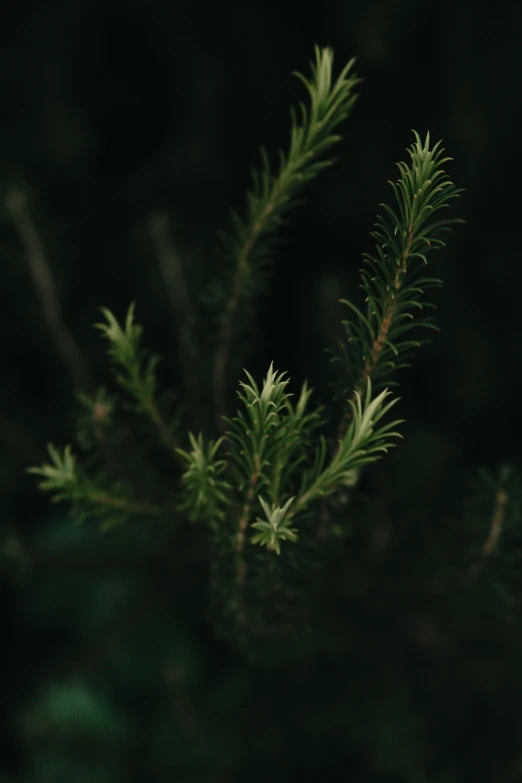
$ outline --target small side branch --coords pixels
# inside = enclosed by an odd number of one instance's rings
[[[464,575],[462,579],[462,583],[468,583],[477,577],[484,567],[488,559],[494,551],[498,543],[503,527],[509,497],[504,489],[501,488],[496,492],[495,503],[488,535],[486,540],[483,545],[480,558],[472,565]]]
[[[250,233],[239,254],[231,293],[227,302],[223,321],[220,332],[218,347],[214,358],[213,377],[214,393],[217,416],[216,422],[219,431],[223,433],[226,427],[225,417],[228,413],[226,405],[226,376],[230,355],[230,348],[233,330],[233,323],[242,293],[246,270],[253,250],[259,238],[263,232],[266,224],[274,207],[273,203],[268,203],[257,221],[253,225]]]
[[[154,516],[161,516],[176,513],[176,509],[169,510],[168,508],[157,506],[152,504],[139,502],[113,496],[107,493],[98,492],[94,492],[86,498],[96,504],[132,514],[142,514]]]
[[[154,355],[150,356],[147,351],[142,350],[140,341],[142,332],[141,327],[134,323],[134,303],[129,308],[123,327],[109,310],[102,308],[106,321],[95,325],[109,342],[109,354],[115,366],[119,370],[116,375],[117,382],[137,402],[139,412],[145,413],[157,430],[161,440],[179,462],[181,458],[178,452],[179,444],[167,421],[163,417],[157,403],[157,392],[156,367],[160,357]]]
[[[238,584],[242,586],[244,584],[246,576],[246,567],[243,556],[244,544],[246,532],[252,511],[260,467],[259,463],[259,459],[256,455],[254,469],[251,475],[250,484],[238,524],[238,530],[236,536],[235,546],[237,557],[237,572]]]
[[[55,346],[65,363],[75,386],[82,388],[92,387],[89,371],[75,339],[65,323],[51,268],[47,260],[43,244],[32,219],[25,194],[21,191],[16,190],[7,195],[6,204],[25,250],[28,263],[47,324]]]
[[[156,429],[161,440],[168,450],[170,450],[174,456],[175,460],[179,463],[180,459],[178,452],[179,444],[166,421],[162,416],[155,399],[151,396],[143,400],[143,405],[146,412]]]

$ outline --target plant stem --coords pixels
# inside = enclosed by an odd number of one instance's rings
[[[75,339],[65,323],[51,268],[47,260],[43,244],[32,219],[28,206],[26,194],[19,190],[12,190],[7,197],[6,204],[25,250],[27,259],[46,322],[57,350],[65,362],[75,386],[86,389],[93,386],[88,368]]]
[[[373,341],[371,353],[366,359],[360,380],[353,392],[351,400],[355,402],[357,393],[363,394],[369,378],[377,366],[382,348],[388,335],[395,311],[398,294],[407,272],[407,265],[414,236],[413,226],[409,226],[406,245],[402,253],[399,265],[396,270],[392,289],[386,307],[385,314],[378,333]],[[331,517],[330,500],[326,496],[321,505],[319,514],[320,520],[317,533],[318,540],[326,538]],[[343,439],[347,431],[353,416],[353,407],[348,405],[340,421],[336,439],[330,450],[332,456],[338,441]]]
[[[361,378],[352,395],[352,402],[356,400],[356,391],[362,394],[365,390],[368,379],[377,366],[382,348],[392,323],[398,294],[407,272],[407,264],[413,239],[413,227],[410,225],[406,246],[401,256],[400,264],[397,268],[391,293],[387,303],[385,314],[378,333],[373,342],[371,353],[366,359]],[[353,414],[353,406],[348,406],[340,423],[337,438],[342,439],[346,433]]]
[[[495,502],[488,536],[482,547],[481,556],[468,570],[462,578],[462,583],[467,583],[476,578],[485,565],[488,557],[492,554],[498,543],[502,530],[509,497],[504,489],[500,488],[497,492],[495,498]]]
[[[246,567],[242,554],[244,547],[244,540],[253,505],[260,467],[259,456],[255,455],[254,467],[250,479],[250,484],[238,524],[238,529],[235,546],[237,555],[237,575],[239,584],[243,586],[246,576]]]
[[[226,396],[226,373],[229,360],[233,321],[240,301],[246,270],[250,256],[254,247],[265,227],[267,221],[275,205],[273,199],[267,203],[261,215],[256,222],[252,225],[249,237],[245,242],[239,254],[231,294],[225,309],[224,319],[221,327],[218,347],[214,359],[213,379],[218,431],[223,433],[226,427],[226,423],[223,417],[227,415]]]
[[[115,509],[124,510],[131,513],[142,514],[149,514],[157,516],[169,514],[173,513],[177,513],[174,509],[170,509],[150,504],[131,501],[124,498],[115,497],[109,494],[94,491],[88,494],[87,499],[98,504],[108,506]]]

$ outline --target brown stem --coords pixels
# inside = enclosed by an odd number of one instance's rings
[[[407,270],[407,264],[413,238],[413,227],[410,226],[406,246],[401,255],[401,261],[396,271],[392,291],[386,307],[385,314],[378,333],[372,345],[371,354],[366,359],[360,382],[356,385],[356,389],[361,395],[366,387],[369,378],[376,367],[385,341],[388,335],[395,311],[397,298],[399,292]],[[344,415],[339,427],[338,438],[342,439],[346,433],[349,424],[353,416],[353,409],[350,405]],[[352,399],[354,403],[356,398],[355,390]]]
[[[25,250],[28,263],[47,324],[56,348],[65,362],[75,386],[82,388],[91,388],[92,384],[88,368],[74,337],[65,323],[51,268],[47,260],[41,239],[34,224],[29,209],[26,196],[22,191],[14,190],[7,196],[6,204]]]
[[[467,571],[462,578],[462,583],[468,583],[478,576],[478,575],[483,568],[488,558],[492,554],[496,547],[501,534],[505,516],[508,500],[508,496],[505,489],[501,488],[496,492],[495,503],[488,536],[482,547],[481,556]]]
[[[214,360],[213,379],[217,419],[216,423],[220,432],[224,431],[226,424],[222,418],[227,415],[227,409],[225,397],[226,373],[230,355],[230,344],[232,336],[232,323],[238,307],[243,286],[246,269],[252,251],[261,234],[270,215],[274,208],[273,199],[265,207],[261,215],[252,227],[250,235],[243,246],[239,255],[231,294],[226,306],[218,346]]]
[[[393,284],[393,289],[390,295],[379,331],[373,342],[371,353],[366,359],[361,378],[354,390],[352,397],[352,402],[356,402],[356,393],[362,394],[372,373],[377,366],[383,346],[387,338],[394,316],[398,294],[407,271],[407,265],[413,239],[413,227],[410,225],[405,248],[401,255],[400,263],[396,271]],[[320,518],[317,534],[318,539],[326,538],[331,516],[331,512],[329,504],[329,498],[325,497],[321,505]],[[339,424],[336,440],[332,447],[331,454],[335,448],[338,440],[342,440],[345,436],[353,416],[353,409],[350,404],[345,411]]]
[[[277,201],[284,187],[281,171],[273,183],[272,190],[260,216],[251,227],[250,233],[239,254],[231,295],[227,303],[214,363],[214,391],[217,419],[216,423],[219,431],[223,434],[226,424],[222,418],[227,415],[227,409],[225,396],[226,390],[226,372],[230,355],[230,344],[232,336],[232,323],[237,310],[243,286],[246,269],[251,254],[260,236],[265,229],[267,221],[278,205]],[[312,149],[302,151],[285,171],[288,176],[302,177],[299,172],[306,160],[314,155]],[[310,138],[308,144],[312,143]]]
[[[242,554],[244,547],[244,542],[249,520],[251,515],[260,468],[259,458],[256,454],[253,470],[250,479],[250,484],[238,524],[238,531],[236,535],[235,547],[237,555],[237,578],[240,585],[244,584],[246,576],[246,566]]]

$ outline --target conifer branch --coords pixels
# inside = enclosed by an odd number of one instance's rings
[[[360,269],[366,306],[365,312],[348,300],[340,299],[353,313],[352,319],[343,321],[346,336],[339,340],[340,351],[332,356],[331,362],[341,362],[345,375],[338,398],[345,399],[351,397],[351,404],[363,392],[372,378],[376,389],[386,383],[390,386],[397,385],[391,377],[400,369],[407,367],[415,349],[429,341],[408,339],[410,330],[422,327],[437,330],[430,316],[418,316],[419,311],[435,307],[429,302],[421,301],[425,290],[442,286],[441,280],[424,276],[422,272],[429,252],[445,245],[439,234],[449,231],[452,224],[463,222],[460,218],[439,217],[435,214],[447,207],[463,190],[455,188],[442,166],[452,159],[444,156],[440,141],[431,147],[429,132],[423,144],[418,133],[414,131],[415,141],[408,150],[410,163],[397,163],[400,176],[396,183],[390,182],[396,199],[393,208],[381,203],[383,211],[378,217],[372,236],[377,242],[373,256],[365,252],[363,259],[369,268]],[[342,439],[352,419],[354,406],[350,404],[344,411],[339,422],[337,439]],[[318,531],[319,538],[325,537],[330,518],[330,509],[325,499],[320,513],[321,521]]]
[[[333,54],[332,49],[316,47],[311,81],[299,73],[295,74],[305,85],[311,100],[311,106],[308,110],[302,102],[290,111],[292,123],[290,146],[287,156],[279,150],[279,170],[273,174],[265,148],[260,148],[263,164],[261,171],[252,170],[253,188],[247,193],[247,215],[244,219],[233,213],[233,233],[221,235],[223,268],[221,272],[223,279],[217,283],[219,300],[223,297],[223,285],[229,286],[220,327],[218,346],[214,357],[213,378],[219,430],[224,428],[226,377],[232,339],[240,305],[246,306],[260,287],[263,274],[271,260],[276,241],[276,232],[284,225],[284,217],[305,184],[334,162],[331,157],[320,160],[341,137],[333,133],[338,124],[347,117],[355,101],[354,89],[360,80],[350,74],[354,60],[347,64],[336,81],[332,83]]]
[[[129,307],[123,329],[112,312],[105,308],[101,308],[107,322],[95,324],[109,343],[109,354],[117,371],[116,378],[119,385],[135,400],[137,412],[145,413],[157,431],[162,442],[179,461],[178,449],[179,445],[172,429],[163,418],[157,403],[157,385],[155,371],[160,358],[155,355],[150,355],[141,348],[142,327],[134,323],[134,311],[135,307],[134,303]]]
[[[75,339],[65,322],[51,267],[47,259],[42,241],[30,213],[26,194],[20,190],[13,190],[7,196],[6,205],[24,248],[31,273],[49,331],[57,351],[61,356],[68,370],[74,385],[81,388],[92,388],[92,383],[89,370]]]
[[[343,321],[346,337],[339,341],[340,352],[330,360],[342,363],[348,383],[344,383],[342,395],[362,393],[371,375],[376,389],[385,383],[397,385],[388,377],[406,366],[415,349],[428,341],[405,339],[410,331],[418,327],[436,329],[430,316],[416,317],[419,311],[433,307],[432,303],[421,301],[425,290],[441,286],[441,280],[422,276],[422,268],[427,262],[427,253],[444,245],[439,234],[450,230],[450,225],[464,221],[458,218],[436,217],[436,213],[448,207],[451,200],[457,197],[462,189],[456,189],[441,166],[452,159],[444,156],[440,141],[431,147],[429,132],[423,144],[418,133],[414,131],[415,141],[408,151],[410,163],[397,163],[401,175],[395,183],[390,182],[395,196],[394,208],[382,203],[383,212],[378,218],[372,235],[377,241],[374,255],[364,254],[363,258],[370,268],[361,269],[362,282],[361,287],[365,294],[366,312],[362,311],[351,302],[343,299],[342,303],[349,307],[354,315],[352,320]],[[340,422],[338,436],[342,436],[349,424],[354,409],[350,406],[345,412]]]
[[[353,412],[350,426],[338,444],[329,465],[325,467],[326,449],[326,442],[323,436],[317,452],[314,467],[310,475],[304,474],[300,496],[296,501],[292,515],[304,509],[313,501],[328,495],[343,486],[352,486],[356,475],[363,466],[373,462],[395,445],[393,439],[403,437],[391,429],[404,421],[399,419],[375,429],[376,425],[397,402],[398,397],[384,404],[390,392],[385,390],[372,400],[372,385],[369,379],[366,389],[364,404],[360,394],[356,391],[356,402],[350,401]]]
[[[243,584],[246,571],[243,555],[247,531],[258,500],[265,516],[256,519],[252,526],[257,531],[252,540],[279,553],[279,542],[285,540],[296,541],[298,532],[288,524],[296,515],[306,510],[311,503],[352,482],[355,471],[372,462],[394,445],[394,439],[401,436],[392,430],[402,419],[381,426],[380,421],[396,403],[396,399],[386,403],[389,392],[385,390],[373,400],[371,382],[368,383],[364,403],[358,393],[352,423],[331,461],[326,463],[326,440],[320,435],[311,469],[302,468],[311,461],[312,434],[322,422],[320,410],[305,413],[311,392],[304,383],[295,409],[285,388],[290,381],[283,379],[286,373],[277,373],[271,364],[261,389],[246,370],[249,383],[241,382],[238,394],[243,407],[232,421],[227,419],[229,429],[225,438],[231,444],[227,462],[221,460],[213,466],[215,474],[228,470],[229,477],[216,501],[230,502],[229,490],[234,486],[241,499],[235,534],[238,582]],[[189,481],[190,471],[183,476],[187,493],[187,508],[196,509],[201,506],[202,486],[212,489],[212,485]],[[204,450],[202,436],[197,440],[191,435],[193,450],[191,455],[184,453],[184,458],[194,466],[202,461]],[[211,444],[207,454],[214,456],[221,440],[216,444]],[[268,492],[270,503],[260,496],[262,492]],[[211,511],[216,516],[223,515],[216,506]],[[204,465],[208,476],[211,459]],[[300,485],[299,492],[291,491]]]
[[[243,407],[232,420],[227,420],[229,428],[225,437],[205,447],[202,434],[197,439],[191,434],[192,452],[177,449],[189,466],[181,479],[187,496],[182,507],[194,519],[205,519],[215,531],[219,531],[218,522],[223,520],[235,494],[238,498],[239,508],[234,537],[238,585],[244,584],[246,573],[244,553],[247,532],[258,502],[265,516],[258,516],[251,526],[256,530],[251,542],[260,544],[279,553],[281,540],[297,541],[297,530],[288,524],[294,517],[305,510],[315,501],[352,482],[354,474],[362,466],[373,462],[394,445],[394,439],[401,436],[392,430],[401,420],[382,425],[380,421],[396,403],[396,399],[386,402],[389,392],[384,391],[372,400],[372,387],[369,381],[364,402],[358,394],[352,424],[328,465],[326,459],[326,441],[321,434],[312,467],[308,470],[304,466],[312,460],[312,434],[322,422],[321,408],[311,412],[305,411],[312,391],[304,383],[296,407],[291,402],[286,387],[289,382],[284,373],[277,373],[271,364],[261,389],[246,370],[249,383],[241,381],[238,395]],[[222,440],[229,442],[228,459],[215,459]],[[269,502],[261,496],[264,492],[269,495]],[[299,492],[291,491],[300,485]]]
[[[278,374],[271,363],[261,391],[249,373],[245,371],[250,383],[240,382],[243,392],[238,391],[238,395],[246,410],[247,416],[240,410],[234,420],[228,421],[230,428],[226,438],[237,447],[231,454],[232,465],[234,465],[240,488],[248,487],[238,520],[235,540],[238,580],[240,584],[245,580],[245,566],[242,554],[246,533],[254,507],[254,502],[259,493],[268,483],[273,489],[280,478],[271,472],[271,467],[277,460],[276,455],[280,440],[276,435],[284,425],[282,419],[289,401],[285,389],[289,381],[283,379],[285,373]],[[288,451],[287,458],[291,457]]]
[[[410,339],[409,331],[417,325],[435,328],[428,317],[416,319],[417,311],[432,307],[422,299],[425,290],[440,285],[440,281],[421,275],[428,251],[444,244],[439,236],[458,220],[440,218],[438,214],[458,193],[442,169],[445,162],[439,143],[430,148],[429,133],[423,144],[417,134],[409,152],[411,164],[399,163],[399,179],[392,186],[396,200],[393,207],[384,206],[373,233],[376,243],[375,253],[364,257],[369,267],[361,270],[366,309],[342,299],[352,312],[352,321],[345,321],[346,339],[340,341],[340,360],[345,371],[339,394],[346,411],[331,449],[320,429],[324,423],[322,406],[310,409],[311,390],[305,381],[294,404],[287,374],[274,371],[273,362],[260,385],[246,370],[238,389],[239,407],[233,419],[226,416],[225,403],[233,339],[239,336],[269,267],[287,213],[305,184],[332,163],[331,147],[341,138],[333,132],[353,106],[358,79],[350,75],[352,60],[333,83],[332,78],[333,51],[316,48],[311,80],[297,74],[309,93],[311,106],[293,108],[289,153],[280,152],[278,169],[273,173],[264,148],[261,171],[253,171],[245,218],[232,214],[233,231],[221,236],[223,265],[208,292],[219,315],[216,350],[210,358],[214,394],[222,436],[213,441],[188,431],[189,446],[181,448],[178,428],[165,419],[156,376],[158,357],[141,349],[142,328],[135,323],[132,304],[122,325],[109,310],[102,310],[106,321],[96,325],[108,342],[108,352],[120,386],[131,398],[133,411],[144,416],[183,470],[174,487],[158,473],[158,495],[175,498],[164,506],[135,497],[130,481],[116,481],[110,484],[78,466],[69,446],[62,453],[49,445],[50,462],[28,471],[39,476],[41,488],[52,493],[54,501],[68,500],[78,521],[94,516],[106,526],[137,517],[166,516],[206,525],[215,555],[213,574],[225,599],[224,613],[233,613],[235,629],[274,634],[286,626],[278,604],[296,592],[291,582],[285,585],[286,570],[301,566],[295,562],[313,542],[309,513],[327,498],[344,497],[356,485],[361,469],[385,456],[401,436],[395,429],[403,420],[382,423],[398,400],[390,395],[391,375],[403,366],[421,341]],[[195,356],[190,328],[192,307],[180,262],[172,248],[164,216],[157,216],[149,225],[177,308],[186,360]],[[103,396],[85,399],[90,418],[86,445],[100,448],[110,466],[118,472],[104,431],[111,405]],[[498,498],[489,536],[483,548],[483,557],[489,556],[496,546],[512,490],[508,487]],[[258,588],[262,594],[276,596],[272,614],[277,624],[249,617],[248,597]],[[320,537],[324,528],[323,522],[313,527]],[[251,589],[245,590],[247,567]],[[192,381],[185,378],[189,395]]]
[[[482,507],[486,501],[491,508],[488,532],[478,558],[466,571],[459,581],[463,584],[468,584],[477,578],[496,549],[508,519],[508,512],[518,523],[522,517],[520,500],[521,496],[520,483],[520,477],[508,466],[502,466],[499,472],[498,478],[481,469],[477,478],[472,484],[473,495],[471,501],[475,507],[472,511],[472,517],[483,517]]]
[[[52,492],[52,502],[67,501],[72,504],[73,516],[77,522],[82,522],[91,517],[103,518],[102,529],[104,530],[128,520],[131,516],[175,516],[176,508],[167,508],[137,500],[129,494],[129,489],[122,484],[115,485],[111,493],[84,475],[78,467],[70,446],[66,446],[61,454],[53,444],[48,444],[48,450],[51,461],[40,466],[27,468],[27,472],[40,477],[39,487],[43,490]]]
[[[291,519],[291,515],[287,513],[289,506],[293,503],[294,497],[289,498],[282,507],[271,506],[261,497],[258,498],[265,514],[266,519],[260,518],[251,526],[259,531],[252,538],[252,542],[261,544],[280,555],[280,542],[284,540],[297,541],[297,530],[289,525]]]
[[[201,434],[196,438],[190,431],[189,436],[192,447],[191,452],[178,448],[177,452],[185,462],[186,470],[181,478],[186,489],[185,498],[180,504],[179,510],[188,512],[190,521],[208,521],[212,529],[216,529],[218,522],[223,522],[226,514],[225,509],[230,500],[231,485],[227,480],[221,477],[226,467],[225,460],[216,460],[216,455],[224,438],[219,439],[215,442],[211,440],[206,448]]]

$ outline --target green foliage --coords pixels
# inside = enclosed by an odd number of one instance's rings
[[[283,217],[290,208],[296,204],[296,197],[307,183],[335,162],[331,156],[321,159],[342,137],[333,131],[349,114],[357,97],[353,92],[361,80],[351,74],[355,62],[354,58],[347,64],[334,82],[332,81],[333,55],[332,49],[316,47],[311,79],[306,79],[300,72],[295,74],[303,83],[309,95],[311,105],[309,109],[301,102],[291,109],[291,133],[289,149],[287,155],[280,149],[277,171],[273,172],[266,149],[261,147],[262,167],[259,171],[251,169],[253,187],[247,194],[247,215],[243,220],[236,212],[232,212],[233,232],[220,234],[225,258],[233,259],[235,266],[239,265],[243,254],[248,253],[252,268],[261,266],[262,259],[270,260],[272,247],[271,241],[277,241],[276,232],[283,226]],[[254,281],[251,277],[248,284],[255,290]]]
[[[28,468],[28,472],[42,477],[44,479],[38,484],[42,490],[50,490],[54,493],[52,498],[56,502],[66,499],[70,499],[72,495],[76,490],[78,483],[78,476],[76,470],[75,458],[72,454],[70,446],[66,446],[61,455],[53,445],[49,444],[48,449],[52,462],[43,465],[39,468],[36,467]]]
[[[394,399],[383,405],[389,394],[386,390],[372,399],[372,387],[369,379],[363,408],[360,393],[355,391],[356,403],[349,400],[353,415],[350,426],[340,442],[329,465],[325,467],[326,444],[323,437],[317,451],[314,466],[310,475],[304,473],[302,486],[303,492],[298,504],[303,507],[313,500],[333,492],[341,486],[354,486],[359,471],[363,466],[376,461],[382,453],[386,453],[394,444],[392,439],[403,436],[390,430],[404,420],[396,420],[376,429],[376,425],[396,403],[399,399]]]
[[[114,315],[108,309],[102,309],[107,322],[95,324],[109,343],[108,354],[113,363],[116,380],[122,389],[127,392],[134,402],[132,410],[147,417],[160,436],[161,440],[168,449],[177,454],[177,442],[173,425],[163,419],[157,400],[157,391],[156,370],[160,357],[149,353],[141,348],[142,327],[134,323],[135,303],[129,306],[124,325],[120,325]]]
[[[219,263],[215,278],[209,282],[204,299],[216,314],[219,327],[219,340],[214,359],[214,387],[221,414],[225,408],[224,399],[225,376],[230,356],[230,343],[234,333],[237,337],[241,330],[233,322],[238,321],[244,325],[251,321],[254,299],[261,291],[277,246],[281,240],[280,230],[284,226],[287,212],[298,203],[296,198],[306,184],[335,161],[330,154],[331,148],[342,138],[334,131],[349,114],[357,97],[353,92],[361,80],[351,74],[354,63],[353,58],[333,82],[333,53],[331,49],[315,47],[315,63],[311,64],[312,76],[309,80],[299,73],[295,74],[303,83],[309,95],[310,105],[309,109],[301,102],[291,109],[291,128],[290,145],[287,154],[280,150],[278,168],[274,171],[265,148],[261,148],[262,166],[260,170],[252,169],[252,189],[247,192],[246,216],[242,219],[237,212],[232,212],[232,231],[220,233]]]
[[[425,291],[443,285],[439,279],[424,276],[423,269],[430,251],[445,246],[440,235],[448,231],[451,225],[463,221],[440,214],[462,190],[455,188],[442,166],[452,159],[444,156],[440,141],[431,147],[429,132],[423,144],[415,131],[415,142],[408,151],[411,163],[398,163],[400,177],[395,183],[391,182],[395,200],[394,207],[384,204],[372,235],[376,242],[375,253],[362,256],[369,268],[361,269],[362,283],[366,306],[365,312],[350,301],[340,300],[355,314],[355,320],[344,320],[345,338],[339,341],[340,351],[332,360],[341,362],[346,378],[342,386],[342,398],[353,388],[361,390],[371,375],[376,389],[384,384],[395,385],[395,381],[389,379],[390,375],[407,366],[415,348],[426,342],[410,338],[410,331],[419,327],[437,329],[429,315],[418,316],[419,312],[435,306],[422,298]]]
[[[121,387],[129,393],[140,407],[147,408],[150,399],[154,397],[157,390],[155,372],[159,357],[154,355],[149,357],[140,348],[142,328],[134,322],[135,303],[132,303],[128,310],[124,326],[120,325],[112,313],[104,307],[102,311],[106,318],[106,323],[99,323],[95,325],[109,342],[108,353],[116,368],[123,371],[117,375],[117,380]]]
[[[307,411],[311,391],[304,382],[296,407],[292,406],[291,395],[286,390],[289,380],[283,380],[286,373],[276,373],[271,364],[261,390],[250,374],[245,371],[250,383],[240,382],[242,389],[237,392],[243,408],[233,420],[227,420],[229,427],[227,437],[232,448],[230,457],[233,467],[233,475],[240,491],[254,483],[260,491],[266,487],[272,503],[277,505],[282,495],[288,492],[296,472],[307,458],[306,449],[312,434],[321,423],[321,407],[311,413]]]
[[[287,500],[283,507],[270,507],[260,495],[259,501],[266,516],[266,521],[258,517],[256,522],[252,524],[252,528],[260,531],[252,536],[252,542],[261,544],[274,551],[280,555],[280,542],[284,540],[297,541],[297,529],[289,527],[290,517],[285,515],[294,498],[292,497]]]
[[[52,493],[52,502],[66,501],[70,503],[72,518],[78,523],[93,519],[99,522],[103,531],[137,517],[149,516],[174,515],[175,510],[161,507],[148,502],[141,502],[135,498],[133,489],[122,482],[113,482],[109,491],[98,482],[88,477],[77,465],[77,458],[73,453],[70,445],[66,446],[61,453],[54,445],[49,444],[48,449],[51,461],[40,466],[27,468],[27,472],[42,477],[39,486],[42,490]]]
[[[261,290],[260,272],[271,255],[286,213],[305,184],[333,162],[329,151],[340,138],[334,131],[353,106],[358,78],[351,76],[353,60],[332,80],[333,52],[316,48],[311,80],[297,74],[309,93],[310,109],[301,104],[293,110],[289,154],[280,153],[278,173],[272,174],[266,151],[262,150],[263,169],[253,173],[253,188],[247,195],[247,214],[244,220],[233,214],[233,233],[222,236],[221,292],[232,290],[226,304],[221,300],[222,331],[215,357],[215,405],[222,436],[215,439],[188,432],[189,447],[183,448],[179,422],[173,427],[161,414],[156,373],[159,357],[146,351],[141,344],[142,328],[134,321],[134,304],[130,305],[123,325],[110,310],[104,309],[105,321],[96,325],[108,344],[108,353],[118,385],[131,398],[131,414],[146,418],[174,461],[167,470],[166,504],[137,499],[133,481],[111,478],[102,469],[88,478],[68,445],[62,454],[50,445],[51,463],[30,470],[42,478],[41,488],[52,493],[54,499],[72,502],[76,519],[96,517],[107,527],[136,515],[155,516],[166,515],[204,524],[221,556],[230,558],[239,585],[244,583],[248,560],[256,573],[263,570],[263,558],[296,544],[311,546],[324,522],[310,528],[310,516],[326,498],[346,500],[355,491],[361,470],[381,458],[401,435],[393,429],[403,421],[382,422],[398,400],[386,389],[376,393],[389,371],[398,368],[418,341],[405,338],[416,323],[429,326],[429,319],[412,320],[415,312],[430,303],[420,302],[424,290],[440,282],[419,275],[429,250],[443,245],[440,236],[456,219],[437,216],[458,193],[444,171],[440,142],[431,147],[429,133],[423,145],[418,137],[409,152],[410,164],[399,163],[400,179],[393,185],[395,207],[385,206],[373,235],[377,242],[376,256],[365,255],[372,272],[362,271],[362,285],[367,301],[367,315],[347,301],[358,318],[346,324],[346,339],[341,342],[341,357],[346,376],[342,396],[347,407],[336,442],[328,444],[321,429],[326,422],[323,407],[309,408],[312,391],[305,382],[294,405],[285,372],[276,372],[271,364],[261,388],[249,372],[237,391],[240,406],[234,418],[223,416],[223,379],[233,333],[232,319],[241,299],[251,316],[251,298]],[[80,443],[87,452],[100,446],[107,463],[114,461],[102,428],[116,425],[120,402],[101,389],[93,398],[83,394],[80,399],[94,430],[83,427]]]
[[[258,518],[252,527],[259,531],[251,540],[279,553],[281,540],[297,541],[297,530],[288,526],[291,518],[307,509],[311,503],[353,482],[355,473],[363,466],[375,461],[393,445],[393,439],[400,436],[391,430],[400,420],[376,427],[380,421],[398,400],[384,403],[389,394],[385,391],[373,400],[370,382],[363,403],[358,393],[352,423],[331,460],[326,460],[326,440],[321,434],[312,462],[313,432],[321,422],[321,407],[307,414],[306,408],[311,392],[304,383],[295,409],[285,388],[290,381],[282,379],[286,373],[277,373],[271,364],[261,390],[247,370],[248,383],[242,381],[238,396],[244,407],[229,424],[228,440],[230,445],[229,460],[217,459],[217,452],[223,439],[205,446],[201,434],[197,439],[190,433],[191,453],[179,450],[189,466],[182,478],[185,494],[182,508],[188,512],[190,519],[205,518],[215,528],[218,521],[225,520],[226,511],[235,505],[239,510],[239,531],[245,525],[258,500],[267,519]],[[236,489],[236,504],[231,503],[233,485]],[[270,499],[270,505],[260,495],[266,491]],[[311,462],[313,467],[303,470],[303,466]],[[219,478],[224,472],[229,478]]]
[[[215,458],[223,438],[210,442],[205,448],[202,433],[196,438],[193,434],[189,433],[192,450],[188,452],[182,449],[177,450],[187,464],[187,469],[181,478],[186,489],[186,496],[180,505],[180,511],[187,511],[191,521],[208,521],[213,526],[224,520],[225,510],[228,505],[231,486],[229,482],[221,477],[226,467],[226,461]]]
[[[188,564],[175,587],[185,602],[202,572],[211,576],[203,611],[212,618],[214,632],[227,637],[257,663],[286,664],[292,673],[311,651],[344,671],[353,667],[362,683],[352,682],[339,711],[351,709],[354,737],[369,699],[390,698],[401,725],[388,714],[372,737],[378,768],[407,780],[423,780],[421,752],[402,731],[414,709],[407,689],[381,676],[383,649],[398,657],[413,645],[403,628],[414,622],[419,609],[434,614],[416,634],[441,655],[446,641],[437,624],[452,628],[451,613],[458,604],[468,625],[485,606],[498,623],[514,623],[517,608],[513,596],[520,560],[521,479],[516,469],[502,469],[498,476],[484,471],[470,491],[471,507],[459,518],[416,533],[420,540],[413,547],[399,531],[392,555],[379,571],[388,508],[361,489],[361,473],[376,466],[402,436],[397,430],[403,419],[388,420],[398,400],[390,391],[395,371],[406,366],[418,345],[416,326],[436,328],[424,311],[433,307],[424,294],[441,282],[423,274],[429,252],[444,245],[441,236],[458,220],[443,213],[459,193],[445,172],[441,143],[422,142],[417,132],[406,163],[400,163],[392,207],[384,204],[373,234],[377,246],[361,273],[365,306],[342,300],[353,312],[335,358],[344,372],[337,391],[343,407],[335,439],[325,433],[330,422],[323,405],[315,405],[306,380],[294,395],[289,377],[271,364],[261,384],[245,369],[246,379],[238,381],[236,415],[226,415],[226,377],[230,358],[241,356],[240,335],[254,311],[288,211],[306,183],[332,163],[331,149],[340,137],[333,131],[352,109],[357,78],[351,76],[352,60],[333,81],[331,49],[317,49],[310,81],[298,74],[309,94],[310,107],[293,108],[290,147],[274,174],[264,149],[262,170],[255,172],[244,219],[233,213],[233,231],[221,236],[221,264],[207,291],[218,325],[214,355],[200,346],[201,362],[213,367],[213,408],[215,433],[193,432],[166,417],[156,375],[159,358],[142,347],[142,328],[134,322],[134,304],[121,324],[109,309],[97,327],[105,339],[116,380],[125,397],[100,389],[93,395],[80,393],[79,449],[49,447],[50,462],[29,469],[53,500],[69,502],[75,521],[96,520],[103,529],[137,520],[148,535],[162,518],[171,538],[164,554],[170,576],[172,548],[178,547]],[[383,630],[368,661],[361,661],[360,648],[376,619]],[[411,576],[405,593],[397,576],[402,570]],[[107,433],[125,430],[125,440],[113,442]],[[4,557],[16,557],[14,542],[2,549]],[[161,454],[151,451],[150,434]],[[124,425],[121,412],[131,415]],[[212,319],[201,318],[206,329]]]

